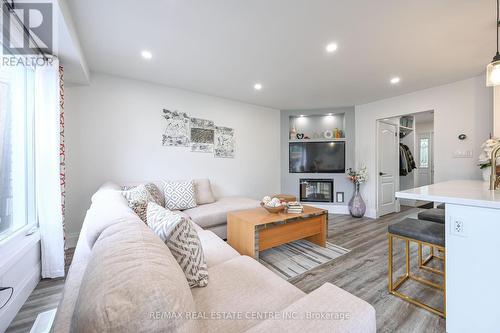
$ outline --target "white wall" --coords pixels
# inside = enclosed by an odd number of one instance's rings
[[[240,195],[257,198],[280,191],[280,111],[148,83],[93,73],[90,86],[68,87],[65,92],[66,140],[67,163],[66,216],[67,230],[72,242],[78,234],[86,211],[90,204],[90,196],[103,182],[111,180],[119,183],[165,179],[187,179],[207,177],[211,180],[217,196],[228,195]],[[163,108],[185,112],[195,117],[211,119],[218,125],[234,128],[236,140],[236,155],[234,159],[215,158],[212,154],[190,152],[189,148],[163,147],[161,143],[164,124],[161,114]]]
[[[423,133],[427,133],[434,132],[434,123],[433,121],[419,122],[417,120],[416,125],[416,130],[417,134]]]
[[[477,166],[477,157],[480,152],[480,144],[488,138],[492,130],[493,104],[493,94],[492,89],[485,86],[485,80],[483,75],[446,85],[420,91],[355,107],[356,135],[356,162],[358,166],[364,165],[368,167],[370,179],[368,183],[364,185],[362,191],[367,204],[367,215],[375,218],[376,208],[376,120],[401,115],[425,111],[434,110],[435,154],[435,182],[439,182],[454,179],[481,179],[481,174]],[[474,158],[470,159],[461,159],[453,158],[454,150],[472,150]],[[458,140],[457,136],[462,133],[467,134],[467,140],[463,141]]]

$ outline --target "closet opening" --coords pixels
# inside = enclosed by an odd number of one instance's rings
[[[395,192],[433,184],[434,180],[434,111],[427,111],[411,114],[402,115],[395,117],[382,119],[377,121],[377,172],[378,176],[377,183],[377,216],[381,216],[395,212],[399,212],[402,206],[430,208],[434,203],[413,200],[395,199]]]

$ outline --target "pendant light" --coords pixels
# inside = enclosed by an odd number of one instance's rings
[[[497,0],[497,8],[496,31],[497,29],[496,36],[497,50],[496,54],[493,58],[492,63],[488,64],[487,68],[486,85],[489,86],[495,86],[500,85],[500,61],[498,28],[500,23],[499,20],[499,0]]]

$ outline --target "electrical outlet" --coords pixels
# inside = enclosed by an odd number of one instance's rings
[[[466,237],[465,230],[465,225],[463,221],[461,220],[456,219],[452,218],[451,229],[451,234],[463,237]]]

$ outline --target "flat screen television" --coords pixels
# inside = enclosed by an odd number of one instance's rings
[[[289,142],[289,173],[345,173],[345,142],[337,142]]]

